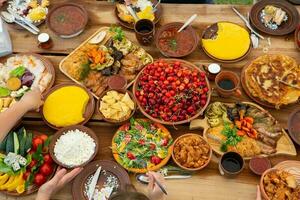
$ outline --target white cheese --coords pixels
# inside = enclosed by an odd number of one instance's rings
[[[54,153],[57,160],[66,165],[72,167],[78,166],[86,162],[91,158],[95,151],[96,145],[94,140],[87,134],[77,129],[75,130],[71,130],[63,134],[56,142],[54,149]]]

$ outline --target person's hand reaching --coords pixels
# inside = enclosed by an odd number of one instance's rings
[[[160,182],[163,187],[166,188],[166,185],[164,177],[159,173],[153,172],[148,172],[147,174],[149,178],[148,191],[148,196],[149,196],[151,200],[164,200],[166,196],[164,194],[161,190],[159,186],[155,183],[154,178],[159,182]]]
[[[28,111],[33,110],[37,110],[43,104],[42,97],[41,93],[39,89],[36,89],[29,91],[25,93],[23,97],[21,98],[20,103],[25,106]]]
[[[0,7],[2,7],[4,2],[6,2],[6,0],[0,0]]]
[[[260,187],[257,185],[257,195],[256,200],[262,200],[261,195]]]
[[[71,171],[67,173],[67,170],[63,168],[58,168],[58,169],[54,177],[49,181],[44,184],[40,187],[37,195],[36,200],[49,200],[51,196],[61,189],[81,172],[83,168],[76,168]]]

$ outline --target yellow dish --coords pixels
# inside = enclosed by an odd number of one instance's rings
[[[89,96],[85,90],[79,87],[75,86],[65,86],[55,91],[48,96],[44,104],[43,109],[44,116],[47,121],[51,124],[57,127],[64,127],[78,124],[84,121],[85,119],[83,115],[85,112],[86,106],[89,100]]]
[[[246,54],[249,49],[251,44],[249,32],[244,28],[238,25],[228,22],[219,22],[218,24],[217,22],[218,28],[217,32],[216,37],[215,37],[211,39],[202,39],[202,43],[203,47],[206,51],[208,53],[212,56],[218,59],[227,60],[234,60],[239,58]]]

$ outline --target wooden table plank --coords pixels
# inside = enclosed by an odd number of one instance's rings
[[[203,170],[195,174],[192,179],[182,180],[167,181],[167,187],[170,200],[181,200],[212,199],[217,200],[221,199],[232,200],[251,200],[255,199],[255,188],[259,181],[259,177],[255,176],[249,171],[248,167],[235,179],[228,179],[219,175],[218,170],[218,158],[214,155],[211,163]],[[54,47],[50,50],[42,50],[37,47],[37,42],[36,37],[25,31],[16,30],[8,28],[13,42],[13,49],[14,53],[27,52],[33,52],[40,53],[48,57],[55,67],[57,78],[55,84],[66,82],[72,82],[58,70],[58,63],[69,53],[99,28],[103,26],[109,26],[117,23],[113,4],[105,2],[92,0],[77,0],[76,2],[83,4],[88,11],[89,17],[89,22],[85,31],[78,37],[71,39],[62,39],[53,34],[45,25],[41,25],[41,30],[49,33],[53,39]],[[199,17],[195,21],[193,25],[199,35],[210,24],[220,21],[231,21],[243,25],[243,23],[231,10],[230,6],[222,5],[205,5],[163,4],[163,15],[158,27],[162,24],[178,21],[183,21],[189,17],[192,13],[197,13]],[[87,125],[94,130],[99,138],[100,146],[99,151],[95,159],[106,159],[113,160],[110,148],[112,138],[117,126],[109,125],[98,120],[99,116],[95,115]],[[294,47],[293,34],[283,37],[275,37],[265,36],[271,38],[271,46],[268,53],[283,53],[295,58],[300,63],[299,53]],[[262,41],[259,48],[252,51],[250,55],[244,60],[238,63],[221,65],[226,69],[240,74],[242,67],[246,65],[249,61],[263,54],[263,49],[268,42]],[[25,125],[30,129],[43,131],[49,134],[53,134],[55,130],[52,130],[43,123],[38,113],[29,113],[25,118]],[[203,51],[200,46],[197,50],[185,59],[199,66],[214,62]],[[273,116],[277,118],[286,129],[287,116],[299,105],[293,105],[280,110],[269,109]],[[70,189],[71,183],[53,197],[53,199],[62,200],[72,199]],[[184,133],[188,133],[188,125],[175,126],[177,127],[168,127],[174,138]],[[244,101],[251,101],[244,93],[241,99],[232,98],[228,99],[223,99],[214,95],[212,101],[222,100],[227,102]],[[156,59],[163,57],[153,45],[144,48]],[[296,157],[279,156],[271,159],[273,165],[283,160],[290,159],[300,160],[300,155]],[[4,199],[11,200],[15,199],[26,200],[33,199],[35,195],[20,198],[10,197],[0,194],[0,199]],[[132,181],[139,191],[146,191],[146,187],[134,181],[134,176],[131,175]],[[237,6],[240,11],[244,14],[250,11],[250,6]],[[135,36],[132,31],[126,30],[126,35],[131,40],[136,42]],[[54,4],[67,1],[65,0],[52,0],[51,3]],[[201,130],[192,132],[202,134]],[[296,8],[300,11],[300,5]],[[215,83],[211,83],[213,87]]]

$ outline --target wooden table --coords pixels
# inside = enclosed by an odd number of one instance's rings
[[[169,195],[169,200],[190,200],[207,199],[217,200],[221,199],[232,200],[255,200],[256,186],[259,182],[259,178],[251,173],[247,167],[236,179],[227,179],[219,175],[217,165],[218,159],[214,155],[212,160],[208,167],[201,171],[196,173],[192,179],[167,181],[167,188]],[[39,53],[49,58],[56,68],[56,84],[71,81],[59,71],[58,66],[60,61],[82,42],[98,29],[103,26],[108,26],[117,23],[114,12],[114,6],[110,3],[91,0],[77,0],[76,2],[83,4],[87,10],[89,15],[89,22],[85,31],[78,37],[71,39],[61,39],[55,35],[44,25],[41,26],[41,31],[50,33],[54,43],[54,47],[50,50],[42,50],[37,47],[37,39],[27,31],[19,31],[12,29],[9,30],[13,44],[13,53],[30,52],[34,52]],[[200,35],[205,27],[218,21],[231,21],[243,25],[241,19],[234,14],[229,6],[223,5],[182,5],[171,4],[167,5],[163,5],[163,14],[160,24],[165,24],[170,22],[183,21],[195,12],[198,16],[193,25]],[[94,115],[88,126],[92,128],[97,134],[99,138],[100,144],[99,152],[96,159],[113,159],[111,153],[110,146],[112,137],[117,127],[108,124],[98,120],[100,116]],[[300,59],[299,52],[295,49],[293,39],[293,34],[283,37],[271,37],[271,46],[269,53],[282,53],[295,58],[300,64]],[[52,135],[55,131],[46,126],[41,119],[40,115],[36,113],[29,113],[24,118],[24,124],[32,130],[40,130]],[[263,54],[263,46],[267,44],[264,40],[258,49],[253,50],[249,56],[244,60],[240,62],[232,64],[223,64],[225,69],[240,73],[243,66],[253,59]],[[199,48],[192,54],[184,59],[199,65],[214,62]],[[279,110],[269,110],[280,122],[286,128],[288,115],[299,105],[295,105]],[[53,197],[53,199],[64,200],[72,199],[71,192],[71,183]],[[174,138],[184,133],[189,132],[188,125],[178,126],[176,131],[173,127],[168,127]],[[154,58],[158,58],[163,57],[153,45],[145,48]],[[0,199],[19,199],[26,200],[33,199],[35,195],[17,198],[7,196],[0,194]],[[300,158],[298,157],[282,157],[271,158],[273,165],[283,160]],[[235,102],[239,100],[246,101],[251,101],[244,93],[241,99],[221,99],[224,101]],[[146,191],[145,187],[135,181],[132,174],[132,181],[139,191]],[[238,6],[238,9],[244,14],[250,11],[250,6]],[[133,31],[126,31],[126,36],[130,38],[132,41],[136,41]],[[52,0],[52,5],[63,1],[61,0]],[[214,96],[211,101],[222,100]],[[193,131],[200,134],[202,131]]]

